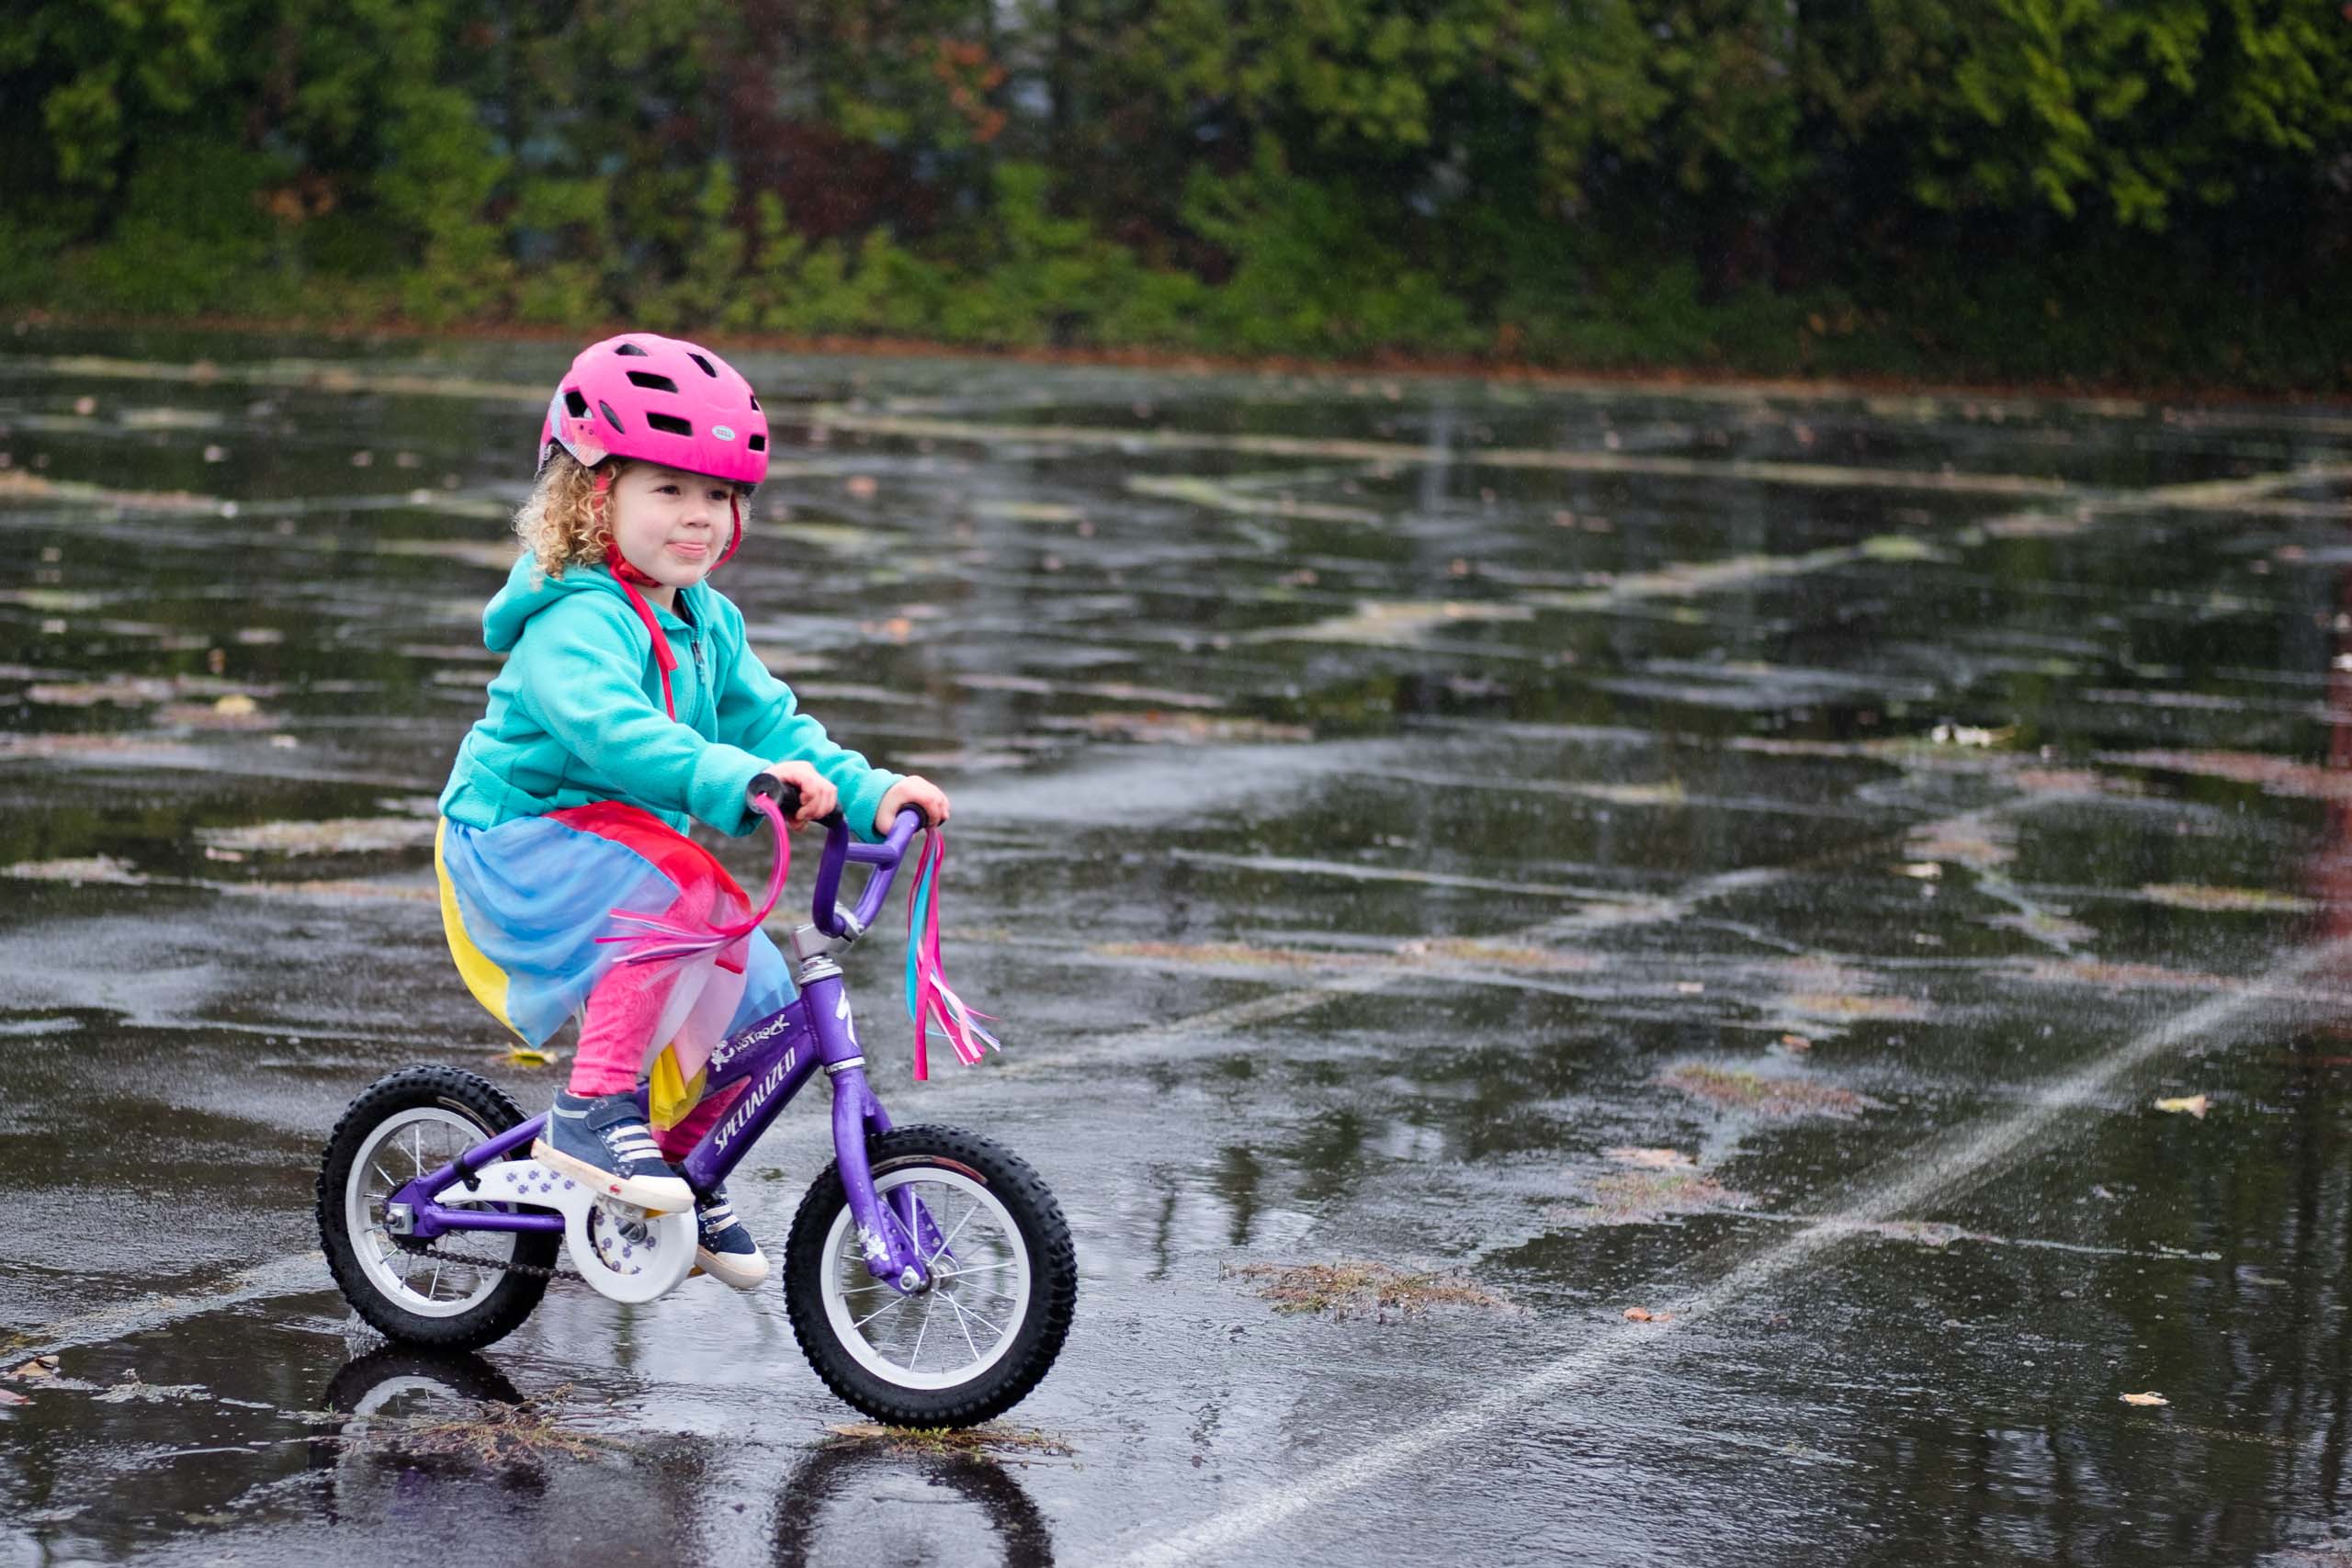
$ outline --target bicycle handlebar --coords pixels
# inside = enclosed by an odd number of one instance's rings
[[[886,899],[912,836],[926,826],[926,816],[919,807],[906,807],[898,815],[887,838],[875,844],[853,842],[844,815],[837,808],[817,821],[827,829],[812,899],[812,919],[818,930],[828,937],[843,937],[837,899],[843,868],[852,862],[873,868],[851,918],[858,934],[871,928]],[[775,803],[778,815],[773,822],[777,866],[787,863],[790,820],[802,805],[800,788],[763,772],[747,785],[747,798],[766,797]]]

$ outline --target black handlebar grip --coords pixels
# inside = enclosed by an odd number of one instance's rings
[[[799,787],[764,772],[755,776],[747,786],[747,800],[765,796],[776,802],[780,813],[788,820],[798,814],[801,803],[801,793]]]

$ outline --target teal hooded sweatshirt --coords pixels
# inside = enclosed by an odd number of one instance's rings
[[[743,834],[759,820],[744,798],[749,781],[776,761],[805,761],[834,785],[853,832],[871,841],[875,812],[899,776],[830,739],[820,722],[797,711],[796,696],[749,651],[741,611],[705,582],[680,590],[677,613],[651,606],[678,661],[670,680],[676,718],[664,714],[661,677],[648,633],[618,581],[603,567],[574,566],[560,578],[546,576],[526,553],[484,612],[485,643],[509,658],[489,685],[487,711],[466,736],[438,805],[443,816],[478,829],[610,799],[642,807],[683,833],[695,818],[727,834]]]

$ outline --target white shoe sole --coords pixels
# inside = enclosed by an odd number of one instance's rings
[[[699,1269],[739,1292],[747,1292],[756,1289],[769,1278],[771,1270],[764,1254],[755,1252],[749,1260],[733,1254],[718,1254],[697,1247],[696,1263]]]
[[[532,1156],[548,1168],[563,1172],[594,1191],[653,1213],[672,1213],[690,1209],[695,1201],[692,1189],[682,1178],[626,1178],[557,1150],[544,1138],[534,1142]]]

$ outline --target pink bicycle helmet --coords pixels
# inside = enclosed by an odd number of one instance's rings
[[[557,446],[590,468],[609,457],[637,458],[752,487],[764,479],[768,466],[768,424],[750,383],[718,355],[692,343],[645,333],[630,333],[593,344],[577,355],[550,401],[539,445],[539,467]]]

